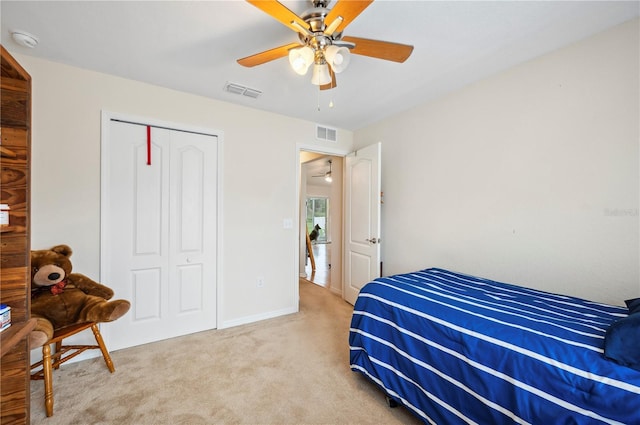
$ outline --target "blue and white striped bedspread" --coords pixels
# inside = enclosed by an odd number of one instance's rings
[[[405,405],[426,423],[449,424],[467,423],[488,424],[526,423],[531,424],[640,424],[640,372],[603,358],[604,332],[612,322],[628,314],[628,309],[525,288],[439,269],[428,270],[376,279],[362,289],[354,307],[349,341],[351,368],[366,375],[384,389],[388,396]]]

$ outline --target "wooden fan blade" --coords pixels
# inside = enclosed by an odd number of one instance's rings
[[[300,47],[300,43],[291,43],[286,45],[281,46],[237,60],[238,63],[246,67],[252,67],[263,64],[267,62],[287,56],[289,52],[292,48]]]
[[[413,46],[396,43],[353,37],[342,37],[344,41],[355,43],[355,48],[349,50],[351,53],[402,63],[410,56],[413,50]]]
[[[299,33],[301,29],[292,23],[295,22],[304,28],[302,29],[309,29],[309,25],[302,19],[285,6],[276,0],[246,0],[247,2],[260,9],[289,28]]]
[[[330,26],[338,17],[342,17],[342,22],[329,33],[325,33],[330,36],[335,32],[341,32],[350,23],[365,9],[374,1],[372,0],[367,0],[363,1],[357,0],[339,0],[326,17],[324,21],[326,25]]]
[[[328,84],[320,85],[320,90],[327,90],[331,89],[336,88],[337,84],[336,80],[336,76],[334,72],[330,66],[329,67],[329,72],[331,76],[332,81]]]

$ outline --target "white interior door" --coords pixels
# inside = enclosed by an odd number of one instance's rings
[[[216,328],[217,166],[217,136],[152,127],[149,146],[146,126],[111,120],[105,149],[103,195],[103,247],[101,280],[116,291],[116,297],[131,300],[132,307],[127,315],[104,327],[110,350],[114,350],[210,329]]]
[[[380,168],[381,148],[381,143],[377,143],[347,155],[345,163],[345,219],[344,289],[343,296],[347,302],[354,304],[360,289],[368,282],[375,278],[380,276],[380,234],[381,172]]]

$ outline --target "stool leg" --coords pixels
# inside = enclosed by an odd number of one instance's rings
[[[42,349],[43,357],[43,374],[44,380],[45,402],[45,406],[47,418],[53,416],[53,406],[54,402],[53,398],[52,377],[51,350],[50,344],[45,344]]]
[[[57,341],[55,344],[55,349],[54,353],[58,353],[61,351],[62,347],[62,341]],[[59,369],[60,365],[61,364],[57,364],[54,368],[55,370]]]
[[[94,323],[91,328],[94,334],[96,340],[99,346],[106,364],[111,373],[115,372],[115,368],[109,353],[105,345],[97,324]]]

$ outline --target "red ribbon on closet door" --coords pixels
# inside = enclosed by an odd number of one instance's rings
[[[147,126],[147,165],[151,165],[151,126]]]

